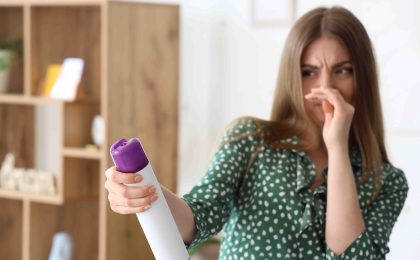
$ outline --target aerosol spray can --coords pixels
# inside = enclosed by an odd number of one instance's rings
[[[116,167],[116,170],[125,173],[132,173],[137,172],[142,175],[143,179],[139,184],[125,184],[129,186],[136,186],[153,185],[156,189],[158,197],[147,211],[136,214],[142,228],[154,255],[157,260],[185,260],[189,259],[189,255],[186,249],[180,234],[160,186],[152,168],[151,164],[147,158],[140,142],[136,139],[131,139],[128,141],[124,138],[111,145],[110,153]]]

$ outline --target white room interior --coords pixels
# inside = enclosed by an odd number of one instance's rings
[[[405,259],[414,260],[420,258],[420,204],[415,201],[420,195],[420,178],[417,173],[417,167],[420,167],[420,101],[420,5],[420,1],[414,0],[387,1],[371,0],[360,1],[354,0],[304,0],[288,1],[295,6],[287,11],[292,19],[281,23],[266,24],[256,22],[254,15],[255,0],[148,0],[135,2],[180,5],[179,55],[179,81],[178,168],[173,170],[177,173],[177,194],[181,195],[189,191],[200,179],[206,171],[220,138],[228,124],[237,117],[249,115],[265,119],[269,118],[283,45],[294,21],[309,10],[319,6],[329,6],[339,5],[347,8],[359,18],[368,31],[374,46],[379,72],[381,98],[385,123],[386,143],[391,162],[404,171],[408,181],[410,189],[405,205],[393,231],[389,245],[391,250],[386,259],[394,260]],[[57,144],[52,140],[58,140],[58,132],[51,130],[57,122],[57,110],[41,106],[37,110],[36,133],[38,137],[36,145],[36,163],[37,167],[53,171],[59,167],[56,160],[50,160],[58,155]]]

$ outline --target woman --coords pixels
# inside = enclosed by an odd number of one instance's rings
[[[334,7],[314,9],[299,19],[290,32],[283,53],[271,117],[269,121],[248,117],[237,119],[225,134],[208,170],[200,182],[181,198],[164,188],[164,193],[185,243],[190,247],[196,246],[224,228],[224,234],[219,259],[281,259],[285,258],[302,259],[384,259],[389,250],[387,245],[393,227],[406,199],[408,187],[404,173],[389,162],[384,144],[384,133],[375,60],[370,40],[362,24],[353,14],[344,8]],[[142,180],[135,180],[136,174],[122,174],[111,168],[107,172],[107,186],[111,208],[118,213],[125,214],[146,211],[157,197],[153,188],[130,188],[122,185]]]

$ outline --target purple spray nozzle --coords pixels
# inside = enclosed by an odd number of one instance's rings
[[[131,173],[133,172],[137,172],[141,170],[146,167],[149,162],[143,149],[139,141],[133,138],[128,141],[125,139],[121,139],[113,144],[110,149],[110,153],[115,165],[117,170],[121,172]]]

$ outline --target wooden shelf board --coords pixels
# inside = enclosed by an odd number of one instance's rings
[[[100,150],[92,150],[83,148],[75,147],[67,147],[63,148],[63,155],[66,157],[78,158],[83,159],[91,159],[100,160],[102,157],[102,151]]]
[[[95,105],[99,104],[97,100],[87,99],[82,99],[71,101],[67,101],[41,96],[29,96],[21,94],[0,94],[0,104],[7,104],[26,105],[30,105],[53,104],[74,104],[81,105],[79,104],[86,105]]]
[[[26,193],[18,191],[9,190],[1,189],[0,187],[0,198],[4,198],[11,199],[20,200],[25,201],[23,200],[48,204],[59,205],[63,204],[63,200],[60,196],[56,195],[52,196],[53,195],[46,195],[30,193]]]
[[[0,0],[0,7],[23,7],[24,3],[24,0],[19,0],[21,1],[17,0],[12,1],[4,0]]]
[[[26,105],[30,105],[51,104],[59,104],[63,103],[63,101],[46,97],[40,97],[42,96],[36,97],[32,96],[28,96],[17,94],[1,94],[0,97],[0,104],[9,104]]]
[[[53,0],[26,0],[32,5],[39,5],[58,6],[70,6],[74,5],[81,6],[86,6],[99,5],[107,1],[108,0],[59,0],[61,1]]]
[[[86,6],[99,5],[107,1],[108,0],[0,0],[0,6],[17,6],[27,4],[33,5],[54,6],[75,6],[73,5],[82,6]]]

